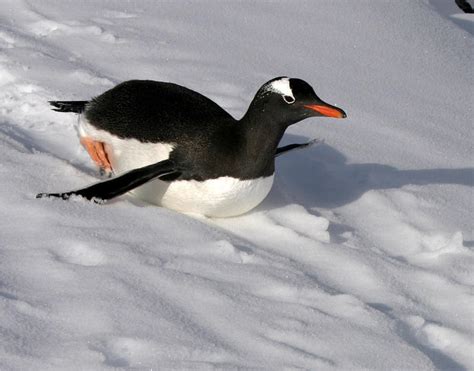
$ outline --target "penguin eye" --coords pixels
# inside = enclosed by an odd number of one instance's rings
[[[295,98],[292,96],[287,95],[283,95],[282,97],[284,101],[288,104],[293,104],[295,102]]]

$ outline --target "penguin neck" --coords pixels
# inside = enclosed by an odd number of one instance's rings
[[[277,147],[288,125],[284,123],[279,122],[277,117],[272,116],[270,112],[261,109],[257,110],[250,106],[249,110],[239,122],[239,126],[242,131],[244,139],[243,153],[247,160],[255,166],[256,172],[273,173],[274,169],[274,158]]]

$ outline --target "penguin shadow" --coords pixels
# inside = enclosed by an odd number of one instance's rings
[[[322,143],[313,147],[291,152],[276,158],[276,186],[273,192],[279,192],[288,197],[276,197],[272,193],[269,198],[271,205],[265,204],[267,208],[281,207],[291,202],[299,203],[309,208],[313,207],[336,208],[353,202],[370,190],[395,189],[410,185],[453,184],[474,187],[474,168],[445,168],[410,170],[403,170],[392,166],[375,163],[348,163],[346,156],[336,149],[325,143]],[[303,143],[309,140],[305,137],[293,135],[285,135],[284,143]]]

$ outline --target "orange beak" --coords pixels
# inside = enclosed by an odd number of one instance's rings
[[[347,117],[346,113],[342,110],[336,107],[321,105],[306,105],[303,107],[310,109],[319,113],[324,116],[328,117],[339,118],[345,118]]]

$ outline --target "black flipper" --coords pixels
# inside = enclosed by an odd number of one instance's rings
[[[85,109],[86,104],[90,102],[86,101],[49,101],[50,104],[54,107],[56,107],[52,109],[55,111],[62,112],[67,112],[82,113]]]
[[[35,198],[60,198],[66,200],[73,196],[81,196],[95,203],[101,204],[110,199],[114,198],[138,187],[155,178],[163,178],[163,180],[171,181],[179,177],[181,174],[172,160],[165,160],[141,168],[135,169],[114,178],[103,181],[79,190],[61,193],[40,193]]]
[[[275,155],[275,157],[277,157],[292,150],[297,149],[302,149],[312,145],[321,144],[323,141],[319,139],[314,139],[306,143],[294,144],[292,144],[277,148]]]

